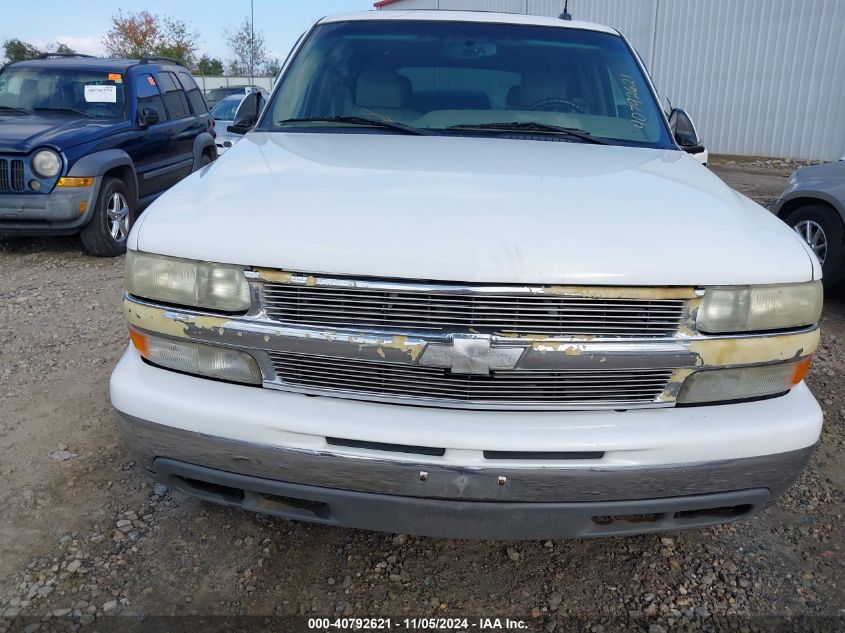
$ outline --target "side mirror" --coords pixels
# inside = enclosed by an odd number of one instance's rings
[[[243,99],[236,112],[233,120],[233,124],[227,128],[227,132],[238,134],[246,134],[257,122],[260,111],[261,94],[256,91],[250,93]]]
[[[670,114],[669,119],[670,128],[675,140],[681,148],[688,153],[695,154],[703,152],[705,148],[703,146],[693,123],[688,114],[682,108],[673,108]]]
[[[160,118],[159,114],[155,109],[147,107],[143,107],[138,116],[138,128],[146,128],[152,125],[154,125],[160,122]]]

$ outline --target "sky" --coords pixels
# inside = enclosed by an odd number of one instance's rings
[[[0,44],[7,39],[17,38],[31,43],[42,49],[50,43],[61,41],[79,52],[97,55],[105,53],[100,41],[110,27],[110,17],[120,9],[126,14],[146,10],[153,14],[172,17],[188,22],[200,33],[198,44],[200,52],[225,60],[228,56],[223,30],[236,28],[250,12],[250,0],[122,0],[118,1],[90,0],[71,2],[64,0],[40,0],[34,3],[23,0],[0,0],[3,16],[0,22]],[[263,33],[268,55],[283,59],[296,40],[316,19],[329,14],[373,9],[373,0],[254,0],[255,28]]]

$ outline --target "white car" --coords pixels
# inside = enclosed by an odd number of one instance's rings
[[[216,103],[210,112],[215,121],[216,135],[215,141],[216,143],[218,156],[223,154],[235,144],[242,136],[228,131],[228,127],[232,125],[239,108],[244,102],[249,93],[226,96]],[[263,107],[266,97],[262,91],[256,90],[255,92],[260,95],[259,100],[259,109]]]
[[[530,16],[466,12],[404,11],[345,15],[320,19],[294,51],[260,117],[255,98],[232,127],[247,133],[225,158],[175,186],[152,205],[130,232],[124,305],[132,341],[111,377],[111,396],[126,443],[153,476],[197,497],[251,510],[318,523],[446,537],[528,539],[621,534],[692,527],[742,519],[772,503],[800,475],[820,435],[822,412],[803,381],[818,343],[822,294],[818,259],[790,228],[697,163],[673,138],[648,76],[621,34],[605,26]]]

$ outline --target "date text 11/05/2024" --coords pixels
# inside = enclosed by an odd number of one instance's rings
[[[337,630],[387,630],[400,629],[413,631],[430,630],[465,631],[474,630],[485,631],[508,630],[527,630],[529,625],[527,621],[520,619],[489,617],[467,618],[386,618],[374,617],[372,618],[309,618],[307,625],[308,630],[322,631]]]

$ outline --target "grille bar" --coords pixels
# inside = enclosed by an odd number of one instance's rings
[[[11,182],[13,191],[24,191],[25,187],[24,168],[22,160],[11,160]]]
[[[7,191],[10,189],[9,170],[8,172],[9,167],[7,159],[0,159],[0,191]]]
[[[378,396],[422,398],[463,403],[592,405],[613,403],[642,404],[655,402],[671,378],[672,369],[586,370],[514,370],[494,372],[488,376],[454,374],[444,369],[381,362],[365,361],[270,351],[271,360],[280,383],[301,388],[325,389]]]
[[[476,331],[482,333],[539,333],[549,335],[587,335],[623,337],[666,337],[676,333],[683,317],[684,301],[680,299],[622,299],[562,296],[535,294],[463,294],[446,290],[439,292],[318,286],[300,286],[282,283],[265,283],[262,288],[263,306],[271,319],[288,323],[339,328],[353,327],[434,331]]]

